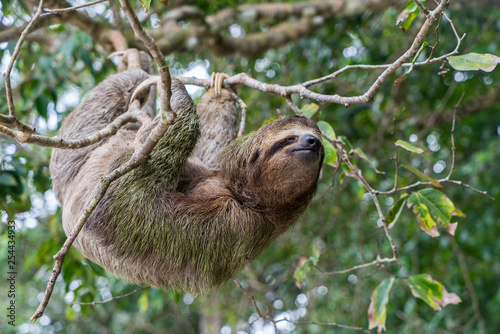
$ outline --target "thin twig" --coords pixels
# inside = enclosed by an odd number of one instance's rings
[[[267,315],[263,314],[257,304],[255,297],[247,291],[242,287],[238,280],[235,279],[233,280],[240,289],[247,297],[251,302],[258,316],[263,319],[271,322],[274,326],[276,333],[277,331],[277,323],[285,321],[292,323],[296,325],[315,325],[322,326],[337,327],[345,329],[355,330],[362,331],[366,333],[372,333],[360,327],[356,327],[335,323],[326,323],[307,321],[293,321],[285,318],[277,320]]]
[[[347,107],[354,104],[371,103],[375,94],[390,75],[403,66],[409,60],[413,58],[418,51],[422,43],[425,36],[430,29],[437,18],[444,10],[448,4],[448,0],[442,0],[440,4],[434,11],[430,12],[422,27],[418,33],[409,49],[393,63],[387,66],[379,65],[371,65],[370,68],[386,68],[379,76],[369,89],[363,94],[358,96],[344,97],[337,94],[333,95],[326,95],[317,93],[307,89],[307,86],[319,82],[326,77],[303,83],[290,86],[283,86],[275,84],[266,84],[250,77],[245,73],[241,73],[225,80],[227,85],[242,84],[261,91],[278,94],[285,97],[294,94],[300,94],[301,99],[308,99],[323,102],[342,104]],[[363,66],[358,66],[358,68],[363,68]],[[412,66],[411,62],[408,66]]]
[[[5,80],[6,92],[7,99],[9,110],[9,116],[14,118],[18,118],[17,117],[14,105],[11,85],[10,78],[13,67],[16,60],[19,55],[21,47],[24,41],[32,29],[35,23],[42,14],[44,4],[44,0],[40,0],[38,8],[35,14],[21,34],[12,54],[10,61],[7,67],[7,71],[3,75]]]
[[[259,317],[265,320],[270,321],[273,325],[276,333],[278,332],[277,330],[276,323],[278,322],[271,317],[263,314],[259,307],[258,306],[256,301],[253,295],[251,294],[242,287],[238,280],[234,279],[233,281],[235,282],[240,289],[250,300],[253,306]]]
[[[13,130],[0,124],[0,132],[16,140],[20,143],[25,143],[34,144],[45,147],[49,147],[63,149],[77,149],[92,145],[116,134],[119,129],[128,123],[140,121],[139,114],[128,112],[121,115],[114,120],[104,128],[85,138],[73,140],[65,140],[58,136],[50,137],[34,134],[28,137],[27,137],[25,132]]]
[[[452,152],[451,165],[450,170],[447,176],[441,179],[437,180],[440,183],[445,183],[447,182],[460,185],[475,192],[479,193],[486,196],[492,200],[496,199],[490,195],[485,191],[479,190],[467,184],[462,181],[450,179],[455,168],[456,150],[454,134],[456,122],[456,117],[457,109],[465,95],[465,90],[461,96],[459,100],[454,107],[453,111],[452,126],[450,131],[451,135],[451,144]],[[398,166],[397,157],[397,150],[396,153],[395,161],[396,165],[396,175],[394,183],[394,187],[389,191],[380,191],[374,190],[374,194],[379,195],[389,195],[397,192],[409,190],[420,186],[427,185],[432,185],[432,183],[428,181],[418,181],[410,185],[403,187],[398,188],[397,185]]]
[[[237,138],[238,138],[242,136],[245,129],[247,112],[248,108],[248,107],[244,101],[237,95],[233,89],[229,89],[231,95],[236,102],[237,102],[241,109],[241,114],[239,130],[238,129]]]
[[[439,29],[441,25],[442,19],[442,14],[439,18],[438,24],[437,25],[435,29],[436,31],[436,41],[434,45],[434,46],[429,47],[431,48],[431,51],[429,56],[426,61],[430,61],[432,58],[434,54],[436,49],[440,42],[439,33]]]
[[[118,296],[113,297],[103,301],[83,302],[71,302],[69,305],[69,307],[71,307],[76,304],[77,305],[87,305],[94,306],[100,304],[104,304],[112,301],[115,300],[127,297],[139,291],[149,288],[149,286],[145,286],[147,287],[140,287],[124,295]]]
[[[292,100],[290,95],[287,95],[285,98],[286,101],[289,106],[295,114],[301,116],[305,117],[305,116],[295,103]]]
[[[296,325],[314,325],[321,326],[336,327],[345,329],[349,330],[362,331],[362,332],[371,334],[372,332],[369,331],[361,327],[357,327],[351,326],[335,323],[326,323],[310,321],[293,321],[286,319],[282,320],[290,322]]]
[[[350,158],[344,143],[338,142],[331,142],[337,149],[337,151],[343,152],[342,157],[343,161],[347,164],[351,172],[349,176],[350,176],[361,182],[365,188],[370,194],[375,205],[386,236],[389,241],[390,245],[392,249],[394,259],[401,269],[402,267],[397,254],[397,248],[391,235],[388,227],[377,196],[377,191],[372,188],[366,179],[362,176],[362,172],[357,166],[353,165]]]
[[[163,54],[152,38],[143,28],[133,10],[128,0],[120,0],[121,5],[132,27],[136,36],[148,49],[156,63],[161,79],[159,85],[161,119],[163,123],[167,123],[171,121],[175,118],[175,115],[171,109],[170,104],[170,99],[172,94],[171,89],[171,78],[169,69]]]
[[[347,107],[354,104],[370,103],[378,90],[386,79],[399,68],[406,67],[423,66],[431,63],[440,62],[452,55],[457,54],[462,40],[465,36],[460,37],[456,34],[457,40],[457,44],[454,50],[451,52],[436,58],[426,60],[422,62],[406,62],[415,56],[421,45],[425,36],[447,6],[450,0],[442,0],[438,7],[428,14],[427,18],[422,27],[416,36],[410,48],[400,57],[394,62],[390,64],[376,65],[349,65],[326,76],[290,86],[284,86],[276,84],[268,84],[257,80],[244,73],[237,74],[225,80],[225,84],[231,86],[237,84],[241,84],[260,91],[277,94],[286,97],[292,94],[300,94],[300,98],[323,102],[342,104]],[[327,81],[336,77],[341,73],[351,69],[385,69],[368,91],[363,94],[358,96],[344,97],[337,94],[331,95],[318,94],[308,89],[308,87]],[[195,78],[183,78],[183,83],[207,87],[209,87],[209,81]]]
[[[237,279],[233,279],[233,280],[235,283],[240,289],[250,300],[253,306],[259,317],[264,319],[268,319],[269,317],[263,314],[258,306],[254,296],[244,289]],[[271,319],[271,321],[274,321],[274,319]]]
[[[475,288],[473,284],[464,254],[461,249],[457,242],[453,236],[448,235],[448,237],[452,246],[454,254],[457,256],[459,264],[460,269],[465,282],[465,284],[470,296],[475,315],[475,318],[479,321],[477,322],[483,323],[481,327],[484,327],[484,320],[480,311],[479,300]]]
[[[489,195],[487,191],[483,191],[475,188],[467,184],[462,181],[456,180],[437,180],[440,182],[448,182],[462,186],[477,193],[487,196],[489,199],[494,200],[496,199],[493,196]]]
[[[419,0],[413,0],[414,2],[426,16],[429,14],[429,10],[425,7],[423,5]]]
[[[374,190],[375,194],[380,195],[390,195],[395,193],[412,189],[421,186],[425,186],[432,185],[432,183],[428,181],[418,181],[410,185],[389,190],[390,191],[382,191]],[[486,196],[492,200],[496,199],[491,196],[485,191],[480,190],[473,187],[467,184],[462,181],[447,179],[444,178],[436,180],[440,183],[445,183],[447,182],[460,185],[469,189],[475,192],[482,194]]]
[[[455,162],[456,148],[455,144],[454,133],[456,121],[456,117],[457,109],[465,95],[465,90],[464,90],[459,100],[454,107],[453,112],[452,122],[452,126],[450,132],[451,136],[452,156],[451,166],[450,169],[449,173],[445,179],[449,180],[455,168]]]
[[[110,0],[98,0],[96,1],[84,4],[77,6],[64,8],[58,9],[43,9],[44,15],[52,14],[56,14],[68,12],[83,8],[92,6],[99,3],[108,1]]]
[[[373,266],[379,266],[383,263],[388,263],[395,262],[398,260],[394,257],[390,258],[382,258],[379,256],[377,256],[376,260],[375,260],[371,262],[359,265],[357,265],[348,269],[336,271],[329,271],[331,272],[324,271],[318,267],[316,267],[320,272],[320,274],[325,275],[331,275],[344,274],[361,269]]]
[[[323,102],[342,104],[348,106],[355,104],[370,103],[378,90],[388,77],[398,69],[402,67],[419,66],[442,60],[449,56],[457,53],[461,40],[459,37],[455,50],[450,53],[443,56],[419,63],[405,63],[409,60],[413,58],[418,51],[423,40],[435,21],[447,6],[449,0],[442,0],[440,4],[434,11],[430,12],[427,18],[414,40],[410,48],[392,64],[382,65],[357,65],[347,66],[327,76],[291,86],[284,86],[276,84],[268,84],[257,80],[249,76],[245,73],[240,73],[225,80],[225,84],[230,86],[237,84],[241,84],[260,91],[277,94],[286,97],[292,94],[300,94],[301,99],[308,99]],[[344,97],[337,94],[331,95],[326,95],[313,92],[307,88],[315,84],[326,81],[335,77],[342,72],[352,68],[369,69],[386,69],[372,85],[368,91],[361,95],[348,97]],[[183,78],[184,83],[208,87],[210,81],[190,78]]]

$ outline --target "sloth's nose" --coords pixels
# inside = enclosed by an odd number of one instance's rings
[[[309,134],[302,137],[300,142],[303,147],[314,151],[319,151],[320,147],[321,147],[321,143],[320,139],[316,136],[311,134]]]

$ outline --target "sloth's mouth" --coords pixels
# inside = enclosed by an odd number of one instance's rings
[[[300,156],[307,159],[314,159],[319,156],[319,151],[318,149],[310,148],[298,148],[293,150],[292,149],[291,153],[297,156]]]
[[[292,152],[306,152],[313,153],[317,154],[319,152],[319,148],[295,148],[297,149],[293,149]]]

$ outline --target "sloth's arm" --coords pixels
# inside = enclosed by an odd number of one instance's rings
[[[208,88],[198,104],[198,113],[201,125],[201,134],[195,149],[194,154],[208,169],[215,170],[219,169],[219,156],[226,146],[236,138],[237,134],[237,122],[238,114],[234,100],[228,90],[218,87]]]

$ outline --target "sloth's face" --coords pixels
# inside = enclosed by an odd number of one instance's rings
[[[315,123],[306,119],[296,117],[279,121],[275,124],[270,125],[268,129],[263,129],[260,140],[259,149],[254,151],[249,161],[249,166],[254,168],[251,178],[253,185],[267,192],[279,193],[292,195],[304,193],[315,187],[324,156],[324,148],[320,138],[321,134]]]
[[[308,164],[317,162],[324,150],[322,143],[316,131],[311,131],[311,129],[297,127],[299,128],[294,128],[284,131],[280,134],[282,138],[276,141],[268,152],[268,155],[276,154],[280,155],[285,154],[298,158],[297,162]]]

